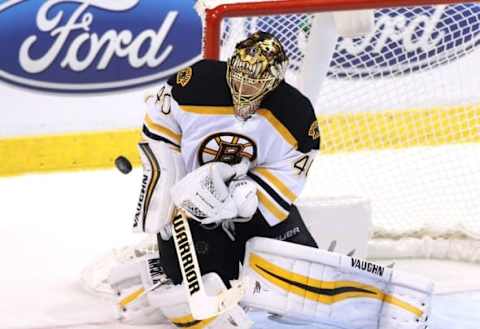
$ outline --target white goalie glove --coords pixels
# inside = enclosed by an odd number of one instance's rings
[[[229,185],[229,193],[235,204],[237,208],[237,217],[244,218],[249,218],[253,216],[256,211],[258,207],[257,187],[255,183],[249,179],[246,178],[242,179],[237,179],[232,181]]]
[[[179,151],[162,142],[148,142],[144,141],[138,145],[143,168],[143,174],[141,190],[133,225],[134,232],[159,233],[167,240],[170,235],[169,224],[175,210],[175,206],[172,201],[169,191],[171,187],[185,175],[185,170],[183,160]]]
[[[173,187],[171,191],[172,200],[178,208],[185,210],[188,216],[204,224],[208,224],[219,223],[226,219],[241,217],[245,215],[252,216],[258,203],[255,193],[251,193],[252,185],[246,180],[240,178],[245,176],[249,166],[248,160],[244,159],[240,164],[232,166],[221,162],[215,162],[207,164],[191,172],[176,184]],[[244,202],[251,211],[245,211]],[[249,201],[245,203],[245,199],[241,196],[249,197]]]

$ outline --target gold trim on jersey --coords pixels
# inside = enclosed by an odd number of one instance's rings
[[[275,117],[271,111],[267,109],[261,108],[256,111],[256,115],[257,114],[267,120],[270,124],[283,138],[286,142],[296,149],[298,147],[298,143],[296,139],[284,125]],[[203,115],[234,115],[234,110],[233,106],[201,106],[185,105],[181,105],[180,108],[184,111],[189,113],[193,113]]]
[[[234,115],[234,110],[233,106],[204,106],[184,105],[180,105],[180,107],[183,111],[202,115]]]
[[[249,258],[249,266],[259,275],[272,284],[288,292],[307,299],[324,304],[330,305],[345,300],[355,298],[371,298],[395,305],[419,317],[423,315],[423,311],[415,306],[410,304],[395,297],[384,293],[379,289],[373,286],[353,281],[323,281],[302,275],[298,273],[291,272],[277,265],[272,263],[260,256],[252,253]]]
[[[144,122],[147,127],[154,132],[158,133],[158,134],[166,136],[173,140],[176,144],[180,144],[181,140],[181,134],[179,134],[169,128],[155,122],[147,115],[145,115],[145,117]]]
[[[298,197],[295,193],[290,190],[288,186],[283,183],[280,178],[276,177],[272,172],[267,169],[263,167],[259,167],[255,168],[254,173],[258,173],[261,176],[276,189],[293,203]]]
[[[271,200],[270,199],[267,195],[259,190],[257,190],[257,196],[260,203],[280,222],[283,221],[288,217],[289,213],[279,206],[278,207],[276,202]]]
[[[208,319],[202,320],[198,320],[194,319],[192,315],[188,315],[180,317],[168,319],[175,326],[179,328],[198,329],[202,329],[204,328],[210,323],[217,318],[216,316]]]
[[[273,127],[282,136],[284,140],[294,148],[297,149],[298,145],[298,143],[296,139],[290,132],[272,113],[272,112],[267,109],[265,109],[261,108],[256,111],[256,113],[266,119]]]

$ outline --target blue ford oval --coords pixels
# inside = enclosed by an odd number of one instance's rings
[[[31,0],[27,1],[7,0],[0,4],[0,42],[3,46],[0,55],[0,78],[11,83],[31,88],[59,92],[101,92],[135,87],[163,79],[200,58],[202,29],[199,17],[193,8],[194,0],[171,1],[137,0],[120,0],[112,1],[92,0],[88,1],[48,0]]]

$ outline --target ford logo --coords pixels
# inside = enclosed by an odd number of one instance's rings
[[[194,0],[171,1],[137,0],[8,0],[0,3],[0,42],[2,49],[0,56],[0,78],[11,83],[31,88],[51,91],[70,92],[94,92],[115,90],[148,84],[163,79],[184,67],[190,65],[199,59],[201,54],[201,26],[200,19],[193,8]]]
[[[377,77],[403,73],[410,73],[426,68],[431,68],[449,62],[467,54],[480,44],[480,4],[471,3],[447,6],[443,5],[437,6],[388,9],[379,10],[375,14],[375,32],[362,38],[350,39],[340,39],[334,54],[330,70],[330,75],[351,77],[372,76]]]

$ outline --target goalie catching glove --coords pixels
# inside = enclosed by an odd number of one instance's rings
[[[256,188],[253,183],[243,178],[248,170],[249,164],[248,160],[244,159],[240,164],[232,166],[221,162],[217,162],[209,163],[191,172],[172,187],[171,196],[173,201],[177,207],[182,209],[192,218],[204,224],[217,224],[225,220],[240,217],[251,217],[256,210],[258,204],[258,200],[256,196]]]

